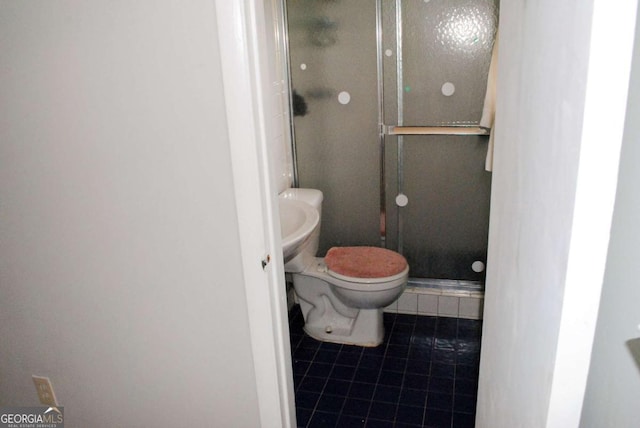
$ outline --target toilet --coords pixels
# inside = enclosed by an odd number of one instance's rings
[[[285,258],[285,270],[292,280],[305,322],[304,331],[310,336],[321,341],[371,347],[379,345],[384,340],[383,308],[394,302],[403,292],[407,284],[409,268],[405,258],[396,252],[383,248],[366,246],[348,247],[332,247],[323,259],[316,257],[319,243],[320,221],[318,224],[300,250],[288,260]],[[303,202],[317,210],[320,215],[323,197],[322,192],[315,189],[288,189],[280,194],[280,198],[291,199]]]

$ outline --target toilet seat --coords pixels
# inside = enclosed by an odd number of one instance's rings
[[[361,246],[359,247],[334,247],[330,249],[324,259],[327,269],[328,274],[335,278],[345,281],[366,284],[389,282],[402,278],[406,276],[409,268],[406,259],[401,255],[393,251],[377,247]]]

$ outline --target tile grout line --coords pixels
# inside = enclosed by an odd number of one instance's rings
[[[388,350],[388,341],[385,345],[385,351],[382,357],[382,364],[378,370],[378,376],[377,374],[375,385],[365,420],[365,426],[369,425],[369,415],[371,411],[375,397],[376,391],[378,390],[379,382],[382,371]],[[393,318],[393,323],[388,334],[387,338],[389,338],[395,328],[397,313]],[[395,414],[393,422],[395,424]]]
[[[404,388],[405,383],[405,379],[407,375],[407,369],[409,361],[409,356],[413,347],[413,337],[416,332],[417,324],[416,319],[412,326],[409,343],[408,352],[403,373],[403,378],[400,387],[400,395],[398,398],[398,402],[396,406],[396,413],[394,419],[394,423],[397,422],[397,418],[400,406],[400,402],[402,397],[402,392]],[[425,420],[425,415],[426,403],[428,392],[427,388],[427,393],[424,400],[422,407],[422,413],[421,426],[424,426]],[[431,364],[431,360],[430,358],[429,364]]]
[[[358,361],[356,364],[354,374],[349,384],[349,387],[346,393],[345,398],[338,415],[338,422],[339,422],[343,414],[344,409],[348,400],[349,400],[349,395],[353,386],[353,384],[355,381],[355,376],[356,374],[364,353],[362,349],[359,356]],[[366,422],[366,417],[365,419],[365,424]]]
[[[329,380],[332,372],[335,365],[335,361],[334,361],[330,370],[327,378],[325,378],[323,386],[320,392],[317,400],[312,411],[306,426],[308,427],[311,423],[317,411],[318,405],[323,397],[324,391]],[[306,372],[311,368],[311,366],[315,361],[315,359],[320,349],[321,349],[322,343],[320,343],[314,355],[310,365]]]

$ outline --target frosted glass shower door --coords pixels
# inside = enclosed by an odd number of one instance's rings
[[[486,152],[486,137],[470,136],[405,136],[404,151],[404,191],[410,202],[402,209],[403,223],[403,253],[411,265],[411,277],[468,280],[484,280],[484,272],[476,272],[471,268],[475,261],[486,263],[487,249],[491,174],[484,171],[484,160]]]
[[[293,92],[295,147],[299,186],[320,189],[324,194],[320,256],[334,245],[382,245],[401,252],[409,259],[411,277],[474,280],[483,281],[484,273],[471,270],[473,261],[486,261],[490,184],[490,173],[483,171],[488,137],[474,136],[414,136],[392,135],[388,130],[394,126],[477,126],[480,119],[497,18],[497,3],[493,0],[450,0],[442,1],[392,0],[351,0],[345,1],[287,0],[290,75]],[[398,194],[407,195],[408,205],[399,208],[395,202]]]
[[[477,125],[481,116],[497,20],[497,3],[493,0],[469,0],[423,1],[403,0],[401,4],[401,22],[397,25],[402,33],[401,52],[402,70],[401,77],[404,125]]]
[[[390,191],[387,200],[389,231],[393,230],[397,237],[395,248],[406,256],[411,265],[411,277],[483,281],[484,275],[475,261],[486,262],[491,175],[484,168],[488,137],[475,135],[460,136],[444,135],[396,135],[387,137],[387,175],[396,192]],[[385,19],[383,43],[379,54],[384,55],[384,107],[386,124],[409,127],[477,127],[481,117],[497,20],[497,4],[492,0],[471,0],[423,1],[397,0],[388,3],[386,12],[394,17]],[[398,194],[406,195],[407,206],[397,207],[395,199]]]
[[[317,188],[324,193],[320,250],[321,256],[333,245],[380,245],[380,152],[378,142],[378,113],[376,41],[376,2],[368,0],[330,1],[304,0],[287,0],[291,80],[299,110],[294,117],[296,154],[300,187]]]

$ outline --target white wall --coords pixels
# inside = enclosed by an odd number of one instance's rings
[[[490,227],[477,423],[480,428],[544,427],[552,379],[570,237],[571,218],[575,191],[584,98],[584,86],[588,52],[582,40],[588,39],[590,4],[576,1],[568,2],[563,10],[548,11],[548,2],[525,5],[523,1],[501,3],[500,35],[499,86]],[[567,75],[576,77],[567,83]]]
[[[235,204],[214,7],[211,1],[61,1],[0,3],[0,199],[0,405],[37,405],[31,374],[50,376],[69,426],[259,426],[256,386],[238,236],[238,222]]]
[[[630,51],[629,28],[633,29],[636,1],[629,1],[605,11],[603,1],[519,1],[502,2],[496,140],[492,193],[492,200],[477,422],[479,428],[548,427],[576,427],[580,415],[606,253],[626,92],[627,63]]]
[[[640,358],[638,351],[640,312],[638,305],[640,301],[640,288],[637,283],[640,276],[640,250],[638,246],[640,239],[640,194],[637,187],[640,182],[640,171],[637,167],[640,163],[640,123],[636,120],[640,113],[640,26],[636,26],[636,42],[627,116],[620,166],[620,172],[610,245],[587,388],[580,427],[588,428],[613,427],[635,427],[640,419],[640,408],[636,399],[640,396],[640,361],[634,361],[628,342],[635,340],[636,358]]]

